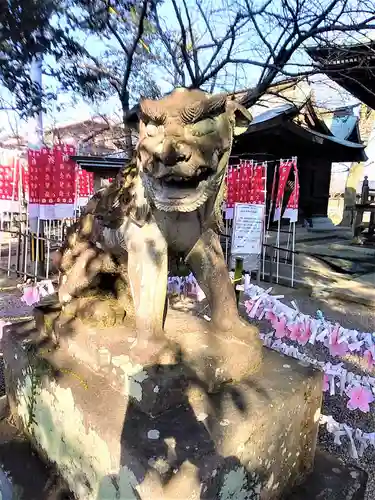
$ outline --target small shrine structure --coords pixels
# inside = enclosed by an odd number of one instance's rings
[[[310,86],[302,80],[294,80],[285,82],[271,88],[258,104],[251,109],[254,118],[247,131],[235,141],[233,152],[234,156],[268,162],[268,193],[270,193],[275,162],[281,159],[297,157],[300,183],[300,213],[312,217],[327,218],[332,162],[359,162],[367,159],[360,137],[357,118],[351,108],[329,111],[320,109],[315,105],[313,92]]]

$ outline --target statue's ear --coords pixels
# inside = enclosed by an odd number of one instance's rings
[[[240,135],[245,132],[248,128],[250,124],[253,119],[252,114],[243,106],[235,100],[227,100],[227,110],[233,113],[234,117],[234,135],[236,136]]]

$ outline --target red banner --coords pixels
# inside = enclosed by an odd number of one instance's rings
[[[266,168],[265,164],[256,164],[253,166],[252,175],[250,181],[248,203],[260,205],[265,204],[266,200]]]
[[[285,218],[290,218],[292,222],[296,221],[298,217],[299,186],[299,180],[296,159],[280,161],[279,172],[279,180],[275,204],[274,222],[280,219],[280,217]],[[292,168],[294,175],[294,187],[287,204],[287,207],[283,215],[281,211],[285,194],[286,187]]]
[[[53,156],[47,148],[43,148],[40,150],[28,150],[29,169],[30,189],[29,212],[30,218],[35,218],[40,217],[43,219],[53,219],[55,198],[54,193],[54,186],[55,178],[54,165],[55,161]]]
[[[265,204],[266,198],[266,174],[267,176],[266,164],[254,164],[253,161],[247,160],[241,160],[239,165],[237,167],[229,166],[226,180],[227,184],[227,196],[226,205],[227,209],[232,209],[235,203]]]
[[[55,177],[54,189],[55,201],[58,204],[73,204],[76,196],[76,163],[69,157],[75,154],[75,150],[73,146],[65,145],[58,145],[54,147],[53,151],[55,170],[54,169]]]
[[[299,193],[300,191],[299,178],[296,160],[293,160],[292,165],[294,172],[294,185],[293,190],[287,204],[285,212],[282,216],[286,218],[289,218],[291,222],[297,222],[298,218]]]
[[[227,201],[226,199],[227,208],[233,208],[234,204],[237,200],[237,169],[229,165],[228,169],[227,178],[226,183],[227,181]]]
[[[79,181],[78,188],[79,196],[83,198],[86,198],[91,197],[94,191],[94,184],[93,173],[89,172],[86,171],[80,168],[78,170],[79,177],[78,175],[78,183]]]
[[[282,161],[280,162],[279,171],[279,180],[277,192],[276,197],[276,208],[281,208],[284,196],[286,186],[290,173],[292,166],[292,162],[290,161]]]
[[[244,203],[248,202],[249,190],[249,185],[252,173],[252,162],[246,161],[241,161],[238,170],[237,194],[235,202]]]
[[[75,209],[81,204],[85,204],[87,200],[93,193],[93,176],[91,173],[83,172],[70,157],[75,154],[75,149],[73,146],[60,144],[51,149],[43,147],[40,151],[28,150],[29,170],[30,202],[30,218],[39,217],[43,219],[52,219],[69,218],[74,216]]]
[[[29,179],[29,194],[30,198],[29,200],[30,204],[39,203],[39,197],[40,199],[39,186],[40,182],[38,168],[41,163],[41,152],[34,150],[28,150]]]
[[[20,169],[21,165],[20,161],[12,151],[2,151],[0,158],[0,200],[4,200],[11,201],[11,200],[18,201],[19,197],[19,183]]]
[[[56,161],[53,152],[46,148],[43,148],[41,151],[38,168],[37,174],[38,180],[39,203],[45,205],[54,205],[56,198],[55,194],[56,176],[56,168],[55,170]]]

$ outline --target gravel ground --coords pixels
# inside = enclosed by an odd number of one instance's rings
[[[366,306],[359,305],[325,297],[310,297],[305,290],[296,290],[274,285],[272,293],[286,295],[282,301],[290,306],[290,300],[294,299],[302,313],[315,316],[317,309],[321,310],[328,321],[340,323],[344,327],[364,332],[375,332],[375,310]],[[342,437],[342,446],[335,445],[331,434],[326,431],[325,426],[321,426],[319,434],[319,443],[320,447],[340,458],[345,462],[361,466],[369,475],[368,483],[365,500],[375,500],[375,448],[368,447],[363,456],[357,461],[351,458],[349,452],[349,439]],[[374,405],[372,405],[372,411],[368,414],[355,410],[349,410],[346,406],[348,398],[339,396],[330,396],[325,393],[322,411],[323,415],[332,415],[335,420],[342,423],[346,423],[353,428],[359,428],[367,432],[375,432],[375,418]],[[331,358],[328,349],[318,342],[315,346],[308,345],[303,348],[305,353],[320,361],[338,363],[338,358]],[[344,363],[350,371],[364,375],[368,373],[356,364],[352,363],[353,359],[349,359]],[[260,329],[264,332],[269,332],[269,322],[259,322]],[[268,288],[269,284],[263,287]]]
[[[21,301],[21,293],[17,290],[13,290],[15,291],[3,292],[0,291],[0,319],[15,318],[20,318],[32,315],[32,307],[26,305],[25,303]]]
[[[28,306],[23,302],[21,300],[21,293],[17,289],[13,289],[15,290],[0,291],[0,319],[8,320],[11,318],[20,318],[30,316],[32,311],[32,308]],[[0,353],[0,396],[5,395],[5,389],[3,367],[3,362],[2,353]]]

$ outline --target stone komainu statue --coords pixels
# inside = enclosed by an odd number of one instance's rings
[[[115,289],[116,306],[123,318],[132,316],[138,340],[131,352],[140,363],[158,363],[166,353],[174,352],[163,332],[166,309],[168,255],[182,255],[207,297],[212,312],[206,341],[214,346],[215,377],[221,380],[238,380],[258,368],[261,361],[261,345],[256,328],[240,321],[234,292],[218,237],[218,228],[221,223],[221,207],[225,184],[225,174],[235,132],[240,127],[247,127],[251,117],[245,108],[223,94],[211,95],[199,90],[177,89],[160,100],[143,100],[140,105],[139,118],[139,139],[134,160],[124,167],[112,184],[95,195],[89,202],[83,215],[71,230],[59,252],[58,262],[61,273],[58,295],[63,308],[73,307],[76,315],[82,314],[79,301],[92,290],[107,290],[109,284]]]

